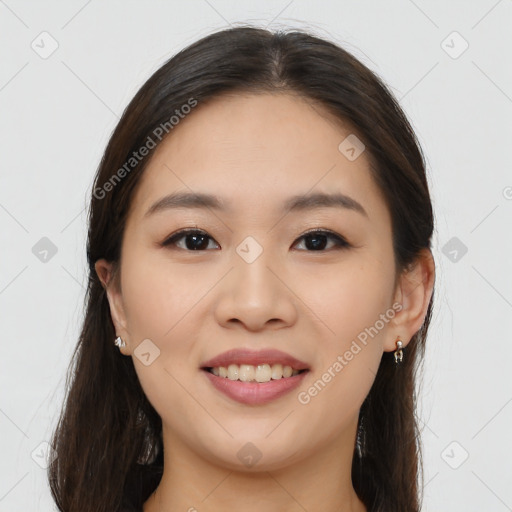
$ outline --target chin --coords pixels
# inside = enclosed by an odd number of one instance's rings
[[[212,453],[212,452],[203,455],[214,464],[220,466],[229,470],[238,472],[255,473],[280,470],[298,462],[301,458],[298,454],[297,443],[290,442],[290,438],[286,441],[278,439],[271,441],[263,436],[251,441],[246,435],[243,440],[230,440],[229,446],[224,446],[220,451]]]

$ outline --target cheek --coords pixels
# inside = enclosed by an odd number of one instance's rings
[[[323,418],[327,436],[335,436],[346,420],[355,415],[371,388],[381,360],[384,336],[394,312],[389,301],[392,296],[393,273],[373,261],[370,265],[359,264],[340,266],[339,272],[333,272],[332,267],[322,280],[317,274],[314,280],[310,277],[304,283],[303,296],[308,298],[306,302],[320,319],[322,323],[317,322],[324,334],[318,337],[317,363],[314,374],[298,392],[298,400],[306,415]],[[317,284],[313,288],[313,280]]]
[[[325,328],[325,340],[335,340],[335,349],[341,349],[362,333],[377,323],[378,331],[385,331],[387,324],[382,325],[381,314],[385,314],[391,307],[394,277],[391,264],[376,261],[372,259],[365,261],[360,258],[351,258],[337,266],[330,266],[305,275],[300,284],[300,295]]]
[[[193,308],[199,296],[204,293],[204,285],[192,275],[188,269],[182,269],[176,265],[174,267],[161,261],[145,261],[142,254],[140,258],[135,257],[123,261],[123,296],[127,321],[130,331],[135,338],[153,338],[160,339],[172,337],[182,320]]]
[[[150,258],[141,251],[139,255],[134,249],[123,263],[122,290],[128,328],[135,348],[143,340],[150,339],[155,345],[158,356],[150,366],[146,367],[137,359],[138,351],[134,355],[134,363],[140,374],[141,384],[148,379],[155,379],[154,384],[160,381],[172,380],[171,373],[179,380],[183,379],[184,369],[191,360],[197,360],[197,347],[195,342],[201,322],[196,317],[201,314],[203,303],[202,299],[212,285],[208,283],[208,278],[202,279],[191,266],[171,264],[161,258]],[[210,279],[213,283],[219,278],[210,275]]]
[[[314,278],[310,275],[303,283],[302,296],[308,298],[306,303],[320,320],[321,330],[324,334],[318,337],[317,367],[314,380],[300,390],[303,394],[299,402],[307,407],[311,407],[309,413],[322,415],[331,408],[329,404],[340,404],[333,418],[333,429],[337,428],[346,415],[357,411],[372,386],[382,355],[384,337],[394,313],[391,304],[394,277],[391,263],[379,262],[372,258],[366,261],[359,259],[357,263],[348,261],[336,271],[331,268],[326,271],[324,276],[316,274]]]
[[[204,285],[191,278],[190,272],[180,271],[178,265],[174,268],[160,263],[145,261],[134,252],[134,256],[123,261],[123,296],[128,326],[135,352],[132,356],[135,369],[142,388],[148,399],[160,416],[171,422],[184,424],[184,432],[188,421],[201,413],[195,409],[194,402],[183,388],[183,383],[188,383],[196,370],[189,363],[197,358],[194,343],[195,332],[194,307],[200,297],[205,294]],[[151,362],[146,365],[138,347],[139,343],[147,339],[151,340],[152,344],[148,346]]]

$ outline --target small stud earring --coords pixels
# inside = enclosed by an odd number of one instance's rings
[[[402,341],[398,340],[396,343],[397,348],[394,353],[395,361],[397,364],[402,362],[403,360],[403,349],[402,351],[403,346]]]
[[[115,340],[114,344],[119,348],[127,346],[126,345],[126,344],[119,335]]]

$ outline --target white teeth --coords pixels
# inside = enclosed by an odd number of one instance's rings
[[[255,376],[255,370],[254,366],[250,365],[240,365],[238,379],[242,381],[250,381],[254,380]]]
[[[255,380],[258,382],[267,382],[271,380],[272,371],[270,365],[266,364],[261,364],[263,365],[258,365],[255,372]]]
[[[292,368],[289,366],[284,366],[283,369],[283,377],[285,377],[286,378],[291,376],[293,372]]]
[[[239,373],[239,369],[238,365],[232,364],[228,366],[228,373],[227,377],[231,380],[238,380]]]
[[[283,375],[283,368],[281,364],[274,364],[276,365],[272,365],[272,371],[271,375],[272,379],[280,379]]]
[[[278,364],[271,365],[269,364],[261,364],[256,366],[244,364],[241,365],[231,364],[227,367],[215,367],[210,370],[214,375],[232,380],[238,380],[246,382],[256,381],[261,383],[290,377],[298,374],[300,370],[294,370],[291,366]]]

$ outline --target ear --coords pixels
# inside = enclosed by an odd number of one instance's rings
[[[129,344],[130,337],[127,327],[126,316],[121,293],[119,276],[115,276],[115,269],[113,264],[104,259],[100,259],[95,264],[95,270],[106,292],[110,308],[111,317],[116,331],[116,336],[120,336],[127,345],[119,350],[125,355],[130,355]]]
[[[415,261],[399,277],[395,293],[394,303],[400,304],[402,308],[391,321],[392,326],[390,330],[394,335],[394,339],[386,339],[384,351],[396,351],[396,341],[400,338],[405,348],[413,336],[421,327],[425,319],[429,303],[433,292],[435,277],[435,264],[431,251],[426,248],[421,250]]]

